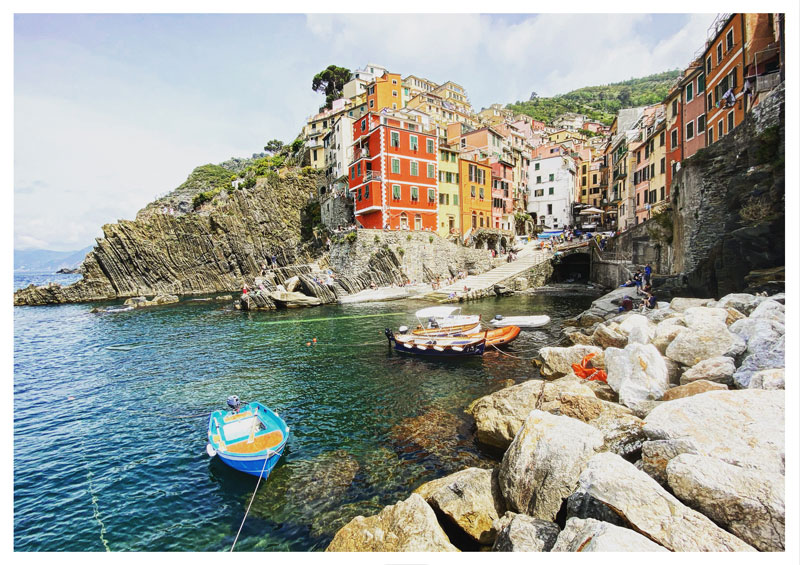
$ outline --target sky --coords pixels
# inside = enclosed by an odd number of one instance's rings
[[[104,224],[134,217],[138,209],[181,184],[195,166],[258,153],[269,139],[293,140],[306,120],[324,103],[324,96],[311,90],[312,76],[331,64],[356,69],[375,62],[403,75],[414,74],[441,83],[451,79],[465,87],[476,110],[491,104],[527,100],[534,90],[540,97],[685,67],[704,42],[714,14],[501,14],[434,14],[414,15],[304,14],[168,15],[146,14],[15,14],[14,19],[14,249],[77,250],[94,243]]]

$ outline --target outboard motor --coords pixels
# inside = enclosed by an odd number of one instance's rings
[[[409,329],[407,326],[403,325],[398,328],[399,333],[401,334],[405,334],[407,333]]]
[[[438,323],[434,317],[430,317],[428,321],[429,327],[430,328],[439,328],[439,327]]]
[[[239,397],[235,395],[232,395],[227,398],[227,404],[234,413],[238,413],[241,406],[241,403]]]
[[[389,328],[385,328],[385,333],[390,345],[394,337],[393,331]]]
[[[494,319],[499,321],[503,319],[503,316],[498,314],[499,315],[495,315]]]

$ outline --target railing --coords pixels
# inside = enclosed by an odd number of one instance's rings
[[[354,162],[360,159],[365,158],[367,159],[370,158],[370,153],[368,149],[369,148],[363,148],[363,149],[355,151],[354,154]]]
[[[381,181],[382,179],[381,175],[379,173],[369,170],[371,171],[366,171],[364,178],[365,183],[366,182],[375,181]]]
[[[761,75],[756,77],[756,92],[762,92],[771,90],[780,84],[780,72],[774,72],[769,74]]]

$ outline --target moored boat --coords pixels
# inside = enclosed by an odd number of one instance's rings
[[[500,347],[507,345],[517,338],[521,330],[518,326],[506,326],[489,330],[483,330],[479,323],[475,328],[471,328],[470,331],[458,332],[452,332],[445,330],[426,330],[418,329],[413,331],[412,335],[418,336],[437,337],[473,337],[479,333],[483,335],[486,339],[486,346],[489,347],[493,346]],[[402,331],[400,335],[405,335]]]
[[[395,350],[405,353],[438,357],[464,357],[484,354],[486,345],[485,332],[473,335],[453,337],[406,334],[395,335],[390,328],[385,328],[385,334],[390,343],[394,343]]]
[[[546,315],[528,316],[511,316],[505,317],[497,314],[494,319],[490,321],[490,324],[495,327],[517,326],[521,328],[534,328],[544,326],[550,322],[550,317]]]
[[[472,327],[480,323],[480,315],[462,315],[460,307],[442,306],[436,306],[434,307],[429,307],[416,311],[415,315],[424,329],[445,329],[450,330],[459,327],[467,326]]]
[[[214,411],[209,417],[207,454],[212,457],[217,456],[230,467],[254,476],[267,476],[278,462],[285,448],[290,429],[279,415],[256,401],[242,406],[237,396],[228,397],[229,410]]]

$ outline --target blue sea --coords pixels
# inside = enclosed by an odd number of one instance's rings
[[[16,551],[222,551],[230,548],[256,484],[256,478],[236,472],[205,453],[208,416],[233,393],[245,401],[258,400],[276,410],[293,429],[283,459],[258,491],[236,547],[237,551],[323,550],[340,527],[357,515],[369,515],[408,496],[420,484],[470,466],[494,466],[498,461],[476,446],[472,421],[463,411],[473,399],[537,375],[530,359],[540,347],[557,342],[563,319],[588,307],[592,297],[539,295],[489,299],[465,305],[465,311],[485,316],[546,313],[554,319],[548,327],[524,332],[505,355],[495,352],[469,360],[432,361],[401,355],[389,349],[383,330],[414,322],[413,311],[430,303],[406,301],[252,313],[235,312],[228,302],[184,300],[175,305],[110,314],[91,314],[92,304],[14,308],[14,546]],[[29,284],[32,275],[15,273],[15,289]]]

